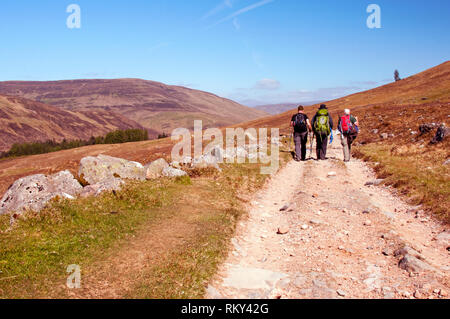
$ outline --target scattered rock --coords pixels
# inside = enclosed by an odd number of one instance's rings
[[[392,254],[392,250],[388,247],[387,247],[382,250],[382,254],[385,256],[390,256]]]
[[[313,219],[314,220],[310,220],[310,224],[314,225],[318,226],[316,225],[320,225],[323,223],[321,221]]]
[[[303,230],[307,230],[309,227],[309,226],[305,224],[306,225],[302,225],[301,227]]]
[[[328,178],[335,177],[337,176],[337,173],[333,171],[331,173],[330,171],[327,175]]]
[[[443,122],[440,127],[438,129],[435,136],[431,142],[431,144],[436,144],[442,142],[446,137],[450,135],[450,128],[447,128]]]
[[[282,211],[287,211],[289,208],[291,204],[290,203],[285,205],[279,210]]]
[[[446,291],[442,289],[440,289],[439,295],[443,297],[447,297],[448,295],[447,291]]]
[[[69,171],[63,171],[56,174],[48,176],[40,174],[30,176],[19,179],[13,183],[4,195],[0,203],[0,215],[5,214],[10,212],[14,212],[20,215],[29,210],[36,212],[41,211],[49,201],[57,197],[70,199],[74,199],[81,191],[82,187],[80,184]]]
[[[428,132],[432,131],[435,127],[436,126],[435,123],[432,123],[428,124],[423,124],[419,126],[419,130],[421,133],[422,134],[428,133]]]
[[[150,163],[145,166],[145,175],[147,180],[157,179],[163,176],[163,171],[167,168],[169,168],[169,164],[167,163],[165,159],[161,158],[159,159],[154,161]]]
[[[139,163],[104,155],[100,155],[96,157],[86,157],[81,160],[78,175],[82,181],[90,185],[100,183],[113,178],[130,179],[145,180],[145,170],[143,165]]]
[[[449,165],[450,165],[450,159],[447,159],[443,164],[444,166]]]
[[[342,290],[338,289],[340,290],[337,290],[336,292],[339,296],[344,297],[346,296],[346,292]]]
[[[214,168],[220,171],[220,168],[216,157],[210,154],[207,154],[194,159],[192,164],[192,168],[204,169],[207,168]]]
[[[277,234],[282,235],[284,235],[288,233],[289,232],[289,228],[285,226],[282,226],[278,228]]]
[[[384,180],[382,179],[374,179],[376,180],[372,180],[365,183],[365,186],[378,186],[382,184]]]
[[[399,265],[399,267],[411,273],[417,273],[425,271],[433,270],[432,267],[423,261],[414,256],[407,254],[400,260]]]
[[[423,258],[418,251],[408,246],[405,246],[401,248],[396,250],[394,253],[394,255],[395,257],[402,256],[410,255],[420,259],[424,259]]]
[[[389,136],[387,133],[383,133],[379,136],[383,139],[387,139]]]
[[[364,222],[364,226],[371,226],[372,224],[373,223],[369,220],[367,220]]]
[[[124,183],[124,181],[118,178],[111,178],[111,179],[91,185],[89,185],[83,188],[80,194],[80,197],[84,198],[93,196],[97,196],[106,191],[110,191],[112,190],[117,191],[121,189],[121,187]]]
[[[187,176],[187,174],[185,171],[171,167],[165,167],[162,173],[163,176],[168,177],[176,177]]]

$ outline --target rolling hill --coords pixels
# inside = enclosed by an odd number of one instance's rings
[[[51,140],[60,141],[64,138],[68,140],[79,139],[87,140],[92,136],[100,136],[117,129],[142,128],[139,124],[118,114],[101,110],[83,111],[69,111],[23,98],[0,95],[0,151],[7,151],[13,143]]]
[[[399,117],[398,113],[403,111],[401,119],[407,118],[412,122],[421,122],[417,120],[420,108],[423,118],[422,122],[427,120],[425,116],[429,117],[428,121],[448,121],[447,115],[449,110],[448,106],[450,101],[450,60],[442,64],[397,82],[392,83],[366,91],[361,92],[327,102],[326,103],[333,117],[337,120],[337,116],[346,108],[351,108],[353,113],[359,116],[362,121],[362,129],[366,128],[377,129],[379,125],[378,120],[379,115],[385,117],[389,113],[393,116],[392,121]],[[248,127],[279,127],[283,133],[289,133],[289,120],[296,111],[294,107],[293,109],[281,114],[252,121],[244,124]],[[312,106],[306,107],[306,113],[312,118],[319,105],[317,104]],[[371,121],[376,114],[377,121]]]
[[[205,92],[178,86],[171,86],[156,82],[137,79],[116,79],[114,80],[80,80],[45,82],[0,82],[0,94],[6,94],[30,99],[71,111],[91,110],[99,110],[118,113],[140,124],[144,127],[161,132],[169,133],[174,129],[179,127],[192,128],[194,120],[203,120],[204,127],[220,127],[247,121],[268,115],[267,113],[252,108],[246,107],[227,99]]]

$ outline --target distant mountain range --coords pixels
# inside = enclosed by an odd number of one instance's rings
[[[220,127],[247,121],[269,115],[266,112],[241,105],[228,99],[222,98],[213,94],[183,87],[166,85],[162,83],[137,79],[125,79],[103,80],[77,80],[42,82],[30,82],[20,81],[0,82],[0,93],[20,97],[54,106],[61,110],[76,112],[96,111],[102,114],[118,114],[154,132],[169,133],[174,129],[180,127],[192,129],[194,120],[203,120],[204,127]]]
[[[319,103],[318,101],[314,101],[312,102],[305,102],[296,104],[292,103],[277,104],[273,104],[257,106],[254,107],[255,109],[274,115],[280,114],[290,110],[294,109],[300,105],[307,106],[313,105],[314,104]]]

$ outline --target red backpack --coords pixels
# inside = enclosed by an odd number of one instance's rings
[[[351,134],[355,132],[355,128],[352,122],[351,121],[351,117],[350,115],[346,115],[341,117],[341,125],[342,133],[347,134]]]

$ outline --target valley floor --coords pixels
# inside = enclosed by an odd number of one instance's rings
[[[308,161],[304,163],[290,162],[256,195],[249,208],[249,219],[239,223],[236,237],[231,240],[234,247],[219,272],[209,286],[207,293],[209,298],[386,298],[445,298],[450,289],[450,258],[446,243],[435,239],[446,228],[421,212],[419,207],[411,207],[394,195],[392,190],[383,186],[365,186],[367,182],[375,179],[373,173],[362,161],[354,160],[347,164],[343,164],[340,143],[335,142],[328,155],[330,159],[326,162]],[[419,257],[419,266],[426,267],[411,274],[399,267],[400,256],[394,256],[394,251],[405,246],[410,247],[410,253]],[[336,176],[329,176],[331,172],[335,172]]]

